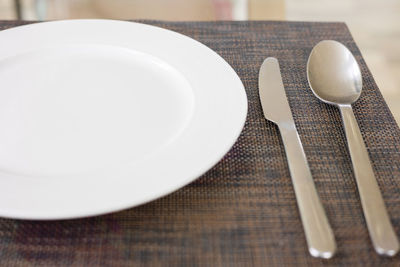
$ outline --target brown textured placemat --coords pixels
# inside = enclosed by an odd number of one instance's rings
[[[275,22],[150,22],[145,22],[180,32],[200,41],[217,52],[232,65],[245,85],[249,103],[249,110],[246,125],[237,143],[220,163],[198,180],[171,195],[145,205],[109,215],[77,220],[42,222],[0,219],[0,266],[21,266],[42,264],[47,266],[74,265],[86,266],[101,265],[228,266],[289,266],[308,265],[379,266],[400,265],[399,256],[391,259],[377,256],[372,247],[363,217],[338,110],[317,100],[307,86],[306,73],[306,60],[313,46],[322,39],[335,39],[345,44],[354,54],[360,64],[363,74],[364,90],[360,99],[353,107],[369,152],[375,172],[396,231],[400,234],[400,132],[345,24],[337,23]],[[272,55],[279,59],[284,83],[297,127],[319,192],[335,234],[339,250],[335,258],[328,261],[312,258],[308,253],[291,183],[283,145],[276,126],[263,118],[258,96],[257,79],[259,68],[264,58]],[[0,22],[0,29],[16,26],[22,22]]]

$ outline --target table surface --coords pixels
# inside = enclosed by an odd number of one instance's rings
[[[249,111],[245,127],[237,142],[228,154],[212,169],[196,181],[172,194],[142,206],[107,215],[77,220],[53,221],[24,221],[0,219],[0,264],[5,266],[50,265],[115,265],[232,266],[289,266],[293,265],[396,266],[400,265],[399,256],[392,258],[379,257],[374,251],[370,241],[362,211],[338,110],[317,100],[308,87],[306,75],[306,62],[312,47],[322,39],[335,39],[345,44],[354,54],[362,70],[364,87],[361,97],[353,108],[363,135],[379,185],[396,231],[400,234],[400,131],[380,93],[346,25],[341,23],[273,22],[264,21],[252,22],[176,22],[142,21],[182,33],[200,41],[220,54],[236,71],[245,85],[249,104]],[[277,127],[264,119],[258,96],[258,71],[263,59],[269,56],[279,58],[283,80],[293,114],[317,188],[336,237],[338,248],[338,254],[331,260],[316,259],[309,256],[292,186],[283,146]],[[0,29],[4,29],[25,23],[14,21],[2,21]]]

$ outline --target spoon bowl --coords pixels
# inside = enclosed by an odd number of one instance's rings
[[[348,105],[354,103],[360,96],[362,88],[362,77],[360,69],[352,53],[342,44],[336,41],[330,40],[320,41],[312,50],[307,65],[307,75],[310,86],[313,92],[318,98],[327,103],[337,105]]]

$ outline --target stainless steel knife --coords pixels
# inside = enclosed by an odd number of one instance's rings
[[[310,254],[315,257],[326,258],[330,258],[336,253],[336,244],[334,236],[326,215],[317,193],[300,139],[296,129],[295,125],[285,92],[281,76],[278,60],[269,56],[263,63],[260,69],[259,78],[259,94],[265,118],[277,124],[282,137],[287,157],[290,172],[303,226]]]

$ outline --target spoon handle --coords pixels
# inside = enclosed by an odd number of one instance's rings
[[[364,214],[372,242],[377,253],[382,255],[393,256],[399,251],[399,242],[395,233],[385,206],[379,187],[377,183],[361,133],[353,112],[351,105],[339,105],[342,117],[348,145],[351,157],[357,185]]]
[[[315,257],[326,258],[330,258],[336,253],[336,244],[334,236],[326,215],[318,195],[306,158],[298,133],[293,122],[291,123],[278,123],[285,149],[292,181],[305,234],[310,254]]]

